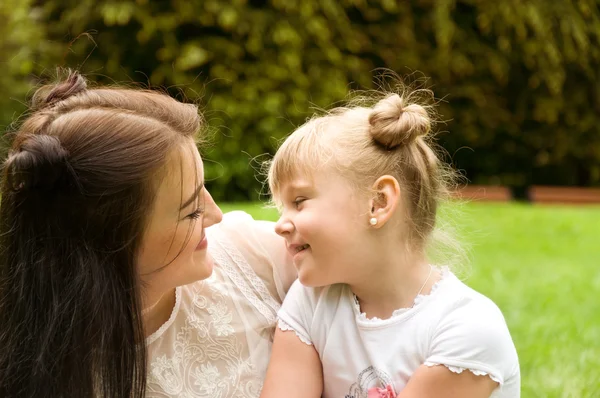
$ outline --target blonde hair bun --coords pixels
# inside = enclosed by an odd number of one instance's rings
[[[392,149],[401,145],[407,145],[413,142],[420,136],[428,134],[431,129],[431,119],[425,107],[415,103],[408,103],[404,98],[397,94],[392,94],[379,101],[374,107],[369,117],[370,131],[370,135],[376,142],[389,149]]]

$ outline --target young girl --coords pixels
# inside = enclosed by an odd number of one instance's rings
[[[361,398],[386,397],[477,397],[512,398],[520,396],[520,374],[517,354],[502,313],[492,301],[463,284],[447,267],[436,267],[428,263],[426,249],[435,226],[438,205],[446,189],[447,170],[428,143],[431,130],[431,107],[419,105],[418,98],[432,93],[422,90],[418,92],[387,95],[372,107],[359,106],[337,109],[322,117],[312,119],[292,134],[275,155],[269,171],[269,184],[275,200],[283,209],[275,231],[285,238],[300,279],[292,285],[281,309],[270,363],[261,397],[330,397]]]

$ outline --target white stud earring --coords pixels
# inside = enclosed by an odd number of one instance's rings
[[[373,217],[370,220],[370,225],[373,226],[377,225],[378,221],[377,218]]]

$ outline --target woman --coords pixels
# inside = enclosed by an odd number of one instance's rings
[[[72,72],[62,83],[40,89],[34,96],[32,110],[17,131],[3,171],[0,227],[0,397],[182,397],[186,396],[235,397],[258,397],[268,360],[276,314],[285,293],[295,276],[282,240],[275,235],[271,224],[252,220],[248,215],[238,212],[224,216],[203,185],[203,165],[194,141],[203,124],[196,107],[152,91],[110,88],[87,89],[84,77]]]

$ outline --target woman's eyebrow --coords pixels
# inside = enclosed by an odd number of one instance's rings
[[[192,196],[181,205],[180,210],[182,210],[194,202],[199,195],[201,191],[204,187],[204,185],[202,182],[196,189]]]

